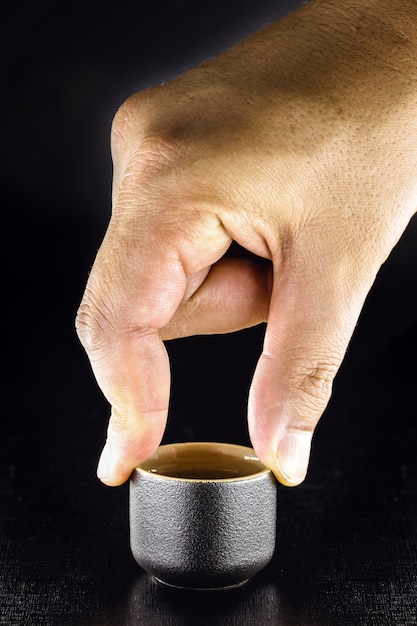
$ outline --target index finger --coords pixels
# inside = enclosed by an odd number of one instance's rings
[[[168,356],[158,332],[171,320],[184,295],[189,275],[199,275],[203,281],[210,266],[222,256],[230,244],[230,237],[213,211],[196,206],[191,210],[169,209],[165,211],[136,206],[123,212],[120,207],[115,212],[93,267],[77,317],[77,331],[88,355],[98,383],[112,407],[107,442],[100,459],[98,474],[102,481],[109,485],[118,485],[127,480],[134,468],[153,453],[161,441],[166,422],[170,389],[170,372]]]
[[[146,245],[138,243],[119,226],[110,227],[95,261],[77,316],[77,332],[90,360],[97,382],[112,407],[107,440],[99,465],[98,474],[102,481],[110,485],[117,485],[127,480],[133,468],[151,454],[160,443],[166,423],[170,386],[170,371],[168,357],[158,332],[171,318],[183,296],[186,280],[182,263],[171,248],[145,250]]]

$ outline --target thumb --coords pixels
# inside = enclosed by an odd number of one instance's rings
[[[273,289],[263,350],[255,372],[249,396],[248,418],[250,435],[254,447],[261,460],[272,469],[281,483],[288,486],[295,486],[303,481],[307,472],[313,432],[330,398],[333,380],[342,361],[368,289],[366,284],[359,293],[342,287],[350,282],[341,279],[340,264],[335,275],[314,270],[309,262],[306,268],[290,264],[275,265]]]

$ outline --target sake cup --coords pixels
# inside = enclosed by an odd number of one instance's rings
[[[244,584],[267,565],[273,556],[275,547],[277,496],[276,481],[272,472],[263,465],[251,448],[233,444],[209,442],[177,443],[160,446],[154,455],[134,470],[130,480],[130,539],[132,554],[139,565],[160,582],[173,587],[200,590],[230,589]]]

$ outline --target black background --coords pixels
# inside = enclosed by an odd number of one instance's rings
[[[416,427],[417,325],[417,222],[413,221],[382,270],[367,301],[347,355],[336,380],[333,397],[316,433],[308,479],[298,489],[279,488],[278,552],[270,566],[245,589],[229,594],[197,597],[160,588],[136,567],[128,549],[127,488],[107,489],[95,478],[95,467],[105,436],[109,408],[96,385],[74,331],[74,318],[88,273],[110,216],[111,163],[109,149],[110,122],[117,108],[132,92],[169,79],[295,7],[297,2],[217,0],[181,1],[155,0],[152,5],[137,3],[16,3],[3,14],[1,255],[2,281],[2,340],[0,472],[0,623],[5,625],[186,624],[381,624],[416,625],[417,533]],[[203,439],[247,442],[246,403],[250,379],[261,347],[263,327],[223,337],[195,338],[169,343],[173,377],[171,409],[165,441]]]

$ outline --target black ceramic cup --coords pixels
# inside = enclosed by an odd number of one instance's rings
[[[268,564],[274,552],[276,527],[276,482],[272,473],[259,461],[253,449],[232,444],[205,442],[161,445],[155,454],[133,472],[130,482],[130,538],[132,553],[138,564],[160,582],[175,587],[204,590],[233,588],[245,583]]]

